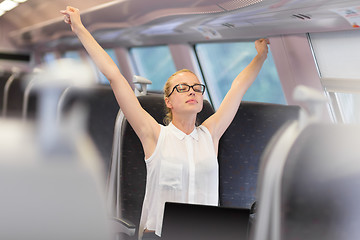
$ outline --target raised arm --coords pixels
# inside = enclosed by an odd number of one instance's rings
[[[260,39],[255,42],[255,47],[258,53],[247,67],[241,72],[238,75],[234,80],[229,91],[228,92],[225,97],[216,113],[207,119],[203,124],[205,126],[209,129],[215,143],[219,142],[218,141],[230,124],[235,116],[240,105],[242,99],[244,95],[247,90],[255,80],[263,64],[267,57],[268,49],[267,44],[269,43],[267,39]]]
[[[82,24],[79,10],[70,6],[60,12],[64,15],[64,21],[70,25],[72,30],[77,36],[90,56],[93,60],[99,69],[108,79],[118,103],[125,116],[142,142],[146,157],[151,155],[155,148],[158,136],[160,131],[160,127],[154,119],[142,108],[129,84],[109,55],[105,51],[96,41],[86,28]]]

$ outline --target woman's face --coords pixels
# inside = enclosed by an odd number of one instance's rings
[[[203,96],[201,92],[197,92],[192,88],[187,92],[179,92],[175,89],[169,97],[166,97],[165,101],[167,105],[171,110],[174,114],[175,112],[182,113],[192,113],[196,114],[202,110],[203,104]],[[200,84],[199,80],[193,73],[189,72],[181,72],[173,77],[170,81],[171,81],[171,85],[170,92],[173,90],[176,85],[181,84],[186,84],[192,86],[195,84]]]

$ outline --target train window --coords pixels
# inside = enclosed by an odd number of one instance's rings
[[[79,53],[80,52],[74,51],[66,51],[63,55],[64,58],[69,58],[79,60],[81,59],[81,57]]]
[[[339,106],[342,122],[347,123],[360,123],[360,112],[357,110],[360,109],[360,94],[339,93],[335,93],[335,98],[336,96],[337,103]],[[356,109],[357,111],[354,110]]]
[[[112,49],[105,49],[105,50],[115,63],[118,67],[120,70],[121,71],[116,55],[115,51]],[[98,69],[99,68],[96,68],[98,75],[99,79],[99,83],[102,84],[110,84],[108,80],[105,76],[105,75],[101,73]]]
[[[152,46],[150,47],[135,47],[130,49],[130,54],[132,58],[134,65],[135,74],[142,76],[152,81],[152,84],[148,88],[149,90],[156,91],[162,91],[166,81],[175,71],[176,73],[176,68],[172,58],[170,50],[167,46]]]
[[[341,31],[337,32],[313,33],[309,34],[309,38],[313,51],[314,56],[322,83],[324,87],[331,99],[331,106],[334,119],[338,122],[347,123],[360,123],[360,116],[358,111],[360,104],[360,97],[359,93],[360,85],[360,73],[358,65],[360,61],[360,54],[354,54],[360,52],[360,47],[357,40],[360,38],[360,31]]]
[[[88,60],[94,70],[95,70],[98,77],[98,83],[103,84],[109,84],[109,82],[106,77],[102,74],[90,57],[88,55]],[[63,57],[68,58],[76,59],[79,60],[81,59],[81,55],[76,51],[68,51],[64,53]],[[118,61],[114,50],[112,49],[105,49],[105,50],[115,63],[119,68],[119,66]],[[120,70],[121,72],[121,69]]]
[[[253,42],[233,42],[229,43],[206,43],[196,44],[195,48],[206,82],[208,86],[213,103],[215,108],[218,108],[222,100],[231,86],[233,80],[251,61],[256,54],[257,53]],[[246,93],[243,100],[248,101],[266,102],[273,103],[286,104],[285,98],[273,59],[270,51],[268,57],[258,77]]]
[[[43,57],[43,61],[46,63],[50,63],[56,60],[56,54],[53,52],[48,52],[46,53],[45,53]]]

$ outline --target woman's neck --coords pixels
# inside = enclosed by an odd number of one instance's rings
[[[192,133],[195,127],[196,117],[195,115],[195,118],[185,118],[181,119],[177,118],[173,118],[172,123],[174,126],[183,132],[188,135]]]

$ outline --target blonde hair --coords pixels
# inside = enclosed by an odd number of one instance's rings
[[[177,75],[184,72],[188,72],[194,74],[196,77],[195,73],[188,69],[181,69],[170,76],[165,84],[164,89],[164,101],[167,96],[168,98],[168,96],[172,90],[171,87],[171,80]],[[165,110],[166,116],[165,116],[163,121],[165,125],[167,125],[171,122],[173,117],[171,109],[166,106],[166,103],[165,105]]]

